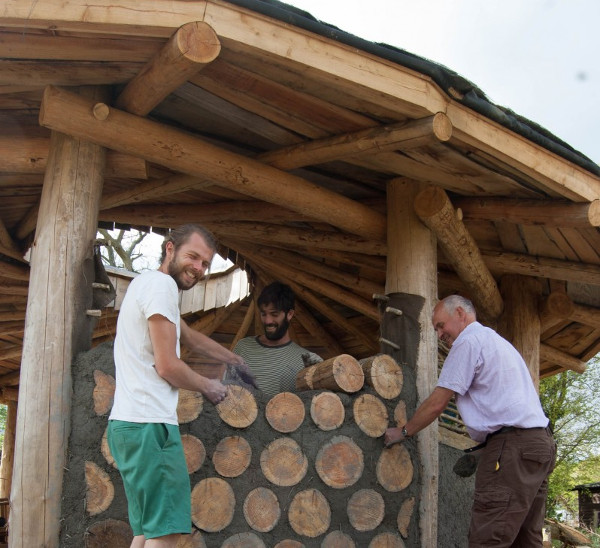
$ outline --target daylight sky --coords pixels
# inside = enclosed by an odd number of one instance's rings
[[[333,25],[358,37],[395,46],[445,66],[469,80],[484,92],[492,103],[507,107],[542,126],[596,163],[600,165],[600,0],[283,0],[310,13],[319,20]]]

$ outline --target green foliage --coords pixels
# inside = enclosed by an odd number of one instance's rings
[[[4,434],[6,425],[7,413],[7,406],[5,405],[0,405],[0,447],[1,449],[4,439]]]
[[[542,404],[554,430],[558,448],[557,465],[549,480],[549,489],[547,505],[547,513],[549,517],[556,517],[560,510],[566,510],[572,515],[577,515],[577,492],[571,490],[574,486],[598,481],[600,472],[600,359],[597,357],[590,361],[585,373],[579,374],[569,371],[542,380],[540,384],[540,396]]]

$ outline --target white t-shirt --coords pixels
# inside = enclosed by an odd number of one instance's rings
[[[172,277],[159,271],[149,271],[141,274],[132,280],[122,303],[117,323],[117,329],[114,347],[114,357],[116,373],[116,388],[113,407],[109,418],[130,422],[178,424],[176,411],[179,391],[158,375],[154,366],[154,357],[148,325],[148,318],[156,314],[162,315],[176,326],[177,336],[176,354],[180,355],[179,343],[180,333],[180,313],[178,305],[178,288]]]
[[[518,351],[506,340],[491,329],[474,321],[466,327],[455,340],[445,361],[437,385],[454,391],[459,412],[466,425],[470,435],[475,441],[483,441],[489,433],[495,432],[504,426],[512,426],[520,428],[546,427],[549,422],[542,409],[539,398],[526,365]]]

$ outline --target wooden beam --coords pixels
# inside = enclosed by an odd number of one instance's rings
[[[600,329],[600,309],[592,307],[574,303],[572,310],[568,317],[570,320],[599,329]]]
[[[508,275],[502,277],[500,285],[504,303],[503,313],[498,323],[498,332],[512,344],[524,359],[536,389],[539,391],[540,361],[540,329],[539,304],[542,288],[538,280],[516,275]]]
[[[549,329],[560,323],[570,319],[574,311],[574,304],[567,294],[562,292],[551,292],[541,303],[539,314],[540,324],[540,331],[542,334]]]
[[[208,64],[218,57],[221,49],[221,45],[217,36],[213,29],[206,23],[196,21],[184,24],[177,30],[162,49],[142,70],[138,75],[129,82],[116,101],[116,106],[133,114],[144,116],[149,112],[173,91]]]
[[[298,254],[286,250],[263,246],[260,247],[249,244],[244,249],[245,253],[264,256],[298,270],[308,272],[346,288],[371,298],[373,294],[381,294],[383,290],[383,286],[360,277],[329,266],[321,262],[310,259]]]
[[[139,156],[172,169],[200,177],[213,178],[219,185],[265,201],[283,206],[318,220],[326,222],[347,232],[380,241],[385,237],[385,216],[364,205],[295,176],[234,153],[219,148],[184,132],[112,108],[106,120],[98,120],[92,115],[93,103],[70,92],[49,86],[45,92],[40,114],[40,123],[49,128],[92,141],[104,146]],[[64,116],[65,111],[69,111],[69,117]]]
[[[417,348],[410,344],[411,337],[398,342],[405,347],[413,346],[405,351],[416,354],[414,387],[417,392],[417,406],[425,401],[434,389],[437,381],[438,344],[431,320],[437,295],[437,267],[436,244],[434,233],[422,224],[417,217],[418,209],[413,207],[423,189],[423,184],[404,179],[396,179],[389,182],[387,188],[387,236],[388,246],[387,269],[385,293],[391,295],[400,293],[414,304],[423,298],[424,304],[418,318],[410,318],[418,322]],[[438,486],[439,471],[438,448],[438,428],[437,421],[419,433],[417,440],[422,477],[420,494],[419,515],[421,546],[437,546]]]
[[[296,246],[349,252],[370,255],[385,256],[387,249],[385,242],[371,240],[351,234],[329,231],[310,230],[263,223],[239,222],[206,222],[205,224],[221,239],[233,238],[268,245]]]
[[[268,218],[270,223],[309,222],[309,218],[291,210],[262,201],[235,201],[228,201],[199,204],[188,204],[132,205],[115,207],[101,211],[99,219],[103,220],[167,228],[190,222],[197,222],[201,219],[202,223],[211,222],[219,223],[224,222],[246,221],[261,222]],[[133,189],[128,189],[127,193],[132,197],[127,201],[135,201]],[[148,198],[147,194],[141,193],[140,202]]]
[[[22,281],[29,281],[30,275],[30,268],[26,266],[11,264],[0,260],[0,276],[7,279],[11,280]]]
[[[481,316],[493,319],[498,318],[503,308],[503,303],[497,284],[484,262],[476,243],[462,222],[457,219],[454,209],[447,195],[440,187],[431,186],[417,194],[414,203],[415,212],[418,216],[433,232],[436,236],[439,244],[460,278],[470,290],[474,304]]]
[[[43,174],[46,168],[50,145],[50,137],[38,137],[18,136],[10,135],[0,135],[0,149],[4,151],[0,158],[0,171],[15,173],[38,174]],[[123,178],[148,179],[148,168],[145,160],[131,155],[121,153],[117,151],[107,151],[105,175],[108,178]]]
[[[537,257],[529,255],[488,250],[482,250],[483,260],[491,271],[499,274],[510,273],[551,279],[555,279],[594,285],[600,285],[600,266],[592,264],[542,257]]]
[[[452,131],[452,127],[444,113],[438,113],[433,116],[392,125],[372,128],[333,137],[320,139],[264,153],[256,158],[280,169],[287,170],[308,165],[313,165],[346,158],[360,154],[376,154],[384,151],[397,150],[406,150],[419,147],[431,142],[444,142],[449,140]]]
[[[11,544],[18,546],[57,546],[60,527],[63,474],[66,461],[69,435],[72,385],[71,366],[74,356],[91,346],[91,320],[85,312],[91,299],[93,272],[93,244],[96,234],[98,209],[104,177],[105,152],[101,147],[53,132],[42,196],[35,242],[32,247],[31,270],[21,369],[11,508]],[[82,91],[95,102],[107,100],[104,90],[88,88]]]
[[[582,373],[585,371],[587,364],[565,352],[543,343],[540,346],[540,361],[547,361],[563,369],[571,370],[578,373]]]
[[[324,326],[319,323],[308,309],[297,298],[295,305],[295,316],[299,322],[316,341],[321,341],[322,345],[326,350],[322,358],[327,359],[345,353],[344,349],[335,338],[331,336]]]
[[[527,225],[540,225],[554,227],[562,227],[585,228],[600,226],[600,198],[587,203],[576,203],[564,201],[538,200],[523,200],[480,197],[482,198],[461,198],[454,200],[453,205],[462,212],[463,220],[499,221]]]
[[[265,270],[276,275],[282,275],[300,285],[310,288],[312,291],[320,293],[376,321],[379,321],[379,314],[376,307],[370,302],[348,291],[333,283],[307,272],[302,272],[264,256],[260,254],[248,253],[248,259],[256,263]]]
[[[230,350],[234,351],[233,350],[237,344],[242,338],[246,337],[250,326],[254,318],[255,303],[253,298],[248,299],[248,307],[245,315],[243,320],[238,329],[230,346]]]

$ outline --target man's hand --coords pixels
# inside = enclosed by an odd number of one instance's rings
[[[389,447],[394,444],[400,442],[404,441],[406,439],[402,434],[402,427],[393,427],[387,429],[384,436],[384,446]]]
[[[205,378],[205,382],[206,381],[200,391],[204,397],[206,397],[209,401],[215,405],[223,401],[228,394],[227,387],[218,380]]]
[[[249,367],[246,363],[242,361],[242,363],[236,364],[231,364],[236,371],[240,379],[245,383],[251,386],[258,390],[258,387],[255,376],[251,371]]]

